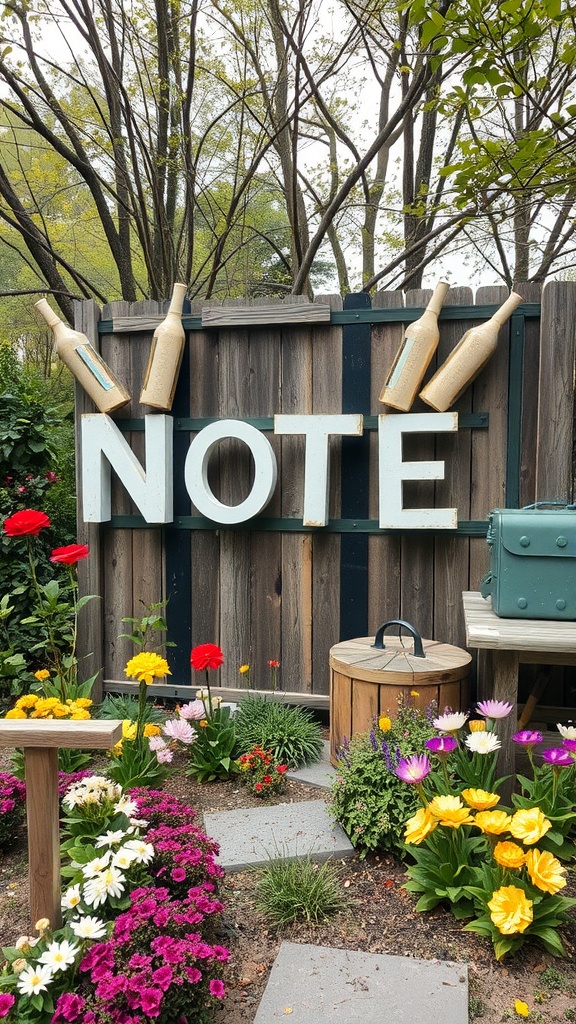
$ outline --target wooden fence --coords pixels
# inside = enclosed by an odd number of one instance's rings
[[[133,645],[117,637],[124,629],[122,617],[141,614],[144,604],[168,598],[169,635],[179,646],[169,653],[173,684],[190,685],[189,647],[207,641],[219,642],[225,653],[222,686],[240,686],[239,665],[249,663],[253,686],[270,686],[269,660],[279,659],[282,688],[304,694],[328,694],[328,649],[340,639],[373,634],[383,621],[400,617],[413,622],[424,636],[463,646],[462,590],[476,590],[487,567],[486,518],[491,508],[523,505],[538,499],[572,498],[572,447],[576,283],[561,283],[520,286],[524,301],[502,332],[497,353],[455,406],[461,423],[458,434],[406,435],[404,459],[445,459],[444,481],[404,485],[404,506],[458,507],[458,531],[385,532],[378,528],[378,470],[376,416],[384,410],[377,398],[408,321],[416,319],[430,294],[424,291],[378,293],[371,302],[366,294],[317,299],[331,308],[330,322],[312,322],[304,309],[301,323],[290,323],[287,308],[242,310],[253,323],[239,324],[233,310],[221,309],[229,325],[213,326],[223,315],[187,315],[188,341],[172,414],[175,419],[174,462],[175,511],[173,525],[147,527],[118,481],[113,488],[113,521],[99,525],[79,524],[79,539],[91,546],[92,558],[80,564],[82,591],[102,595],[100,617],[91,605],[82,622],[81,650],[88,654],[85,674],[102,666],[104,680],[120,680]],[[245,418],[267,432],[278,461],[278,485],[264,515],[239,528],[211,527],[191,506],[183,481],[183,463],[191,439],[208,419]],[[99,311],[93,303],[79,304],[77,322],[136,397],[114,417],[143,462],[143,409],[137,400],[159,306],[116,302]],[[274,436],[272,418],[277,413],[364,413],[364,438],[333,439],[331,453],[330,524],[323,528],[302,528],[304,438]],[[507,297],[505,288],[451,288],[441,319],[440,362],[469,327],[490,314]],[[224,441],[212,462],[213,486],[222,501],[236,505],[249,490],[251,463],[241,445]],[[94,410],[81,392],[76,414]],[[417,400],[413,411],[431,411]]]

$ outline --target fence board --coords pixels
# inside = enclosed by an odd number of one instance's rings
[[[550,282],[544,288],[542,296],[540,371],[538,398],[538,446],[536,452],[536,496],[538,500],[572,500],[573,490],[572,455],[574,403],[574,376],[576,304],[576,285],[572,282]]]

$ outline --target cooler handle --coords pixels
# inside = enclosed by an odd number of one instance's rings
[[[414,641],[413,657],[425,658],[421,636],[414,626],[404,620],[394,619],[386,622],[379,628],[374,638],[374,642],[371,646],[376,649],[386,649],[383,641],[384,631],[390,626],[395,625],[399,627],[399,637],[400,635],[400,628],[403,627],[411,633]]]

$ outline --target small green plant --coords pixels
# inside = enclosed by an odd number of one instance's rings
[[[132,633],[120,634],[119,639],[129,639],[139,648],[160,653],[167,647],[176,647],[175,643],[165,639],[167,628],[165,613],[169,598],[165,600],[148,604],[141,600],[145,614],[141,618],[127,617],[122,618],[121,621],[132,625]]]
[[[282,858],[271,860],[269,865],[265,868],[257,886],[257,906],[278,925],[288,924],[298,919],[317,923],[334,914],[345,907],[346,901],[343,895],[336,867],[329,860],[317,865],[309,857],[291,861]]]
[[[242,698],[235,722],[238,747],[241,753],[247,753],[255,744],[271,751],[274,759],[278,762],[293,768],[319,761],[322,753],[322,734],[320,725],[313,719],[311,713],[298,706],[293,706],[277,702],[256,694],[250,694]]]
[[[567,983],[565,976],[554,967],[548,967],[541,973],[539,980],[542,986],[548,989],[562,991],[566,989]]]
[[[576,1021],[576,1009],[569,1009],[571,1008],[564,1010],[564,1016],[567,1020],[572,1021]]]
[[[138,719],[139,703],[138,699],[130,694],[107,694],[103,702],[99,707],[95,716],[100,719],[111,720],[127,720],[134,722]],[[163,724],[166,718],[165,711],[147,702],[144,711],[144,722],[151,723]]]
[[[486,1005],[480,997],[470,996],[469,1001],[469,1020],[471,1021],[476,1020],[485,1016],[486,1009]]]

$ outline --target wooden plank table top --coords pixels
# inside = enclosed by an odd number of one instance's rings
[[[548,652],[555,655],[576,655],[576,621],[565,621],[503,618],[496,615],[492,609],[491,601],[484,599],[479,592],[462,592],[466,632],[466,646],[483,649],[517,651],[520,655],[524,652]]]

